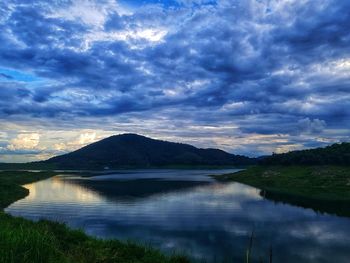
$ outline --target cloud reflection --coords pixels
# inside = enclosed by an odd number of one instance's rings
[[[350,241],[350,219],[318,214],[312,210],[285,204],[272,202],[261,197],[259,189],[235,183],[223,184],[214,182],[203,185],[192,185],[188,188],[180,188],[140,197],[127,196],[116,199],[101,191],[93,191],[93,187],[86,188],[85,184],[86,180],[81,180],[81,184],[75,179],[55,177],[50,179],[26,186],[31,190],[28,197],[11,205],[6,212],[32,219],[45,218],[67,222],[71,227],[84,228],[89,234],[109,238],[114,237],[126,240],[134,240],[151,244],[169,252],[174,251],[183,252],[197,258],[243,261],[251,232],[255,231],[254,248],[254,257],[266,256],[271,243],[275,261],[282,262],[334,262],[345,263],[348,259],[348,245]],[[124,181],[106,179],[105,183],[117,189]],[[134,180],[134,186],[143,181]],[[156,183],[158,179],[150,179],[151,183]],[[96,184],[102,181],[91,181]],[[172,180],[172,184],[177,182]]]

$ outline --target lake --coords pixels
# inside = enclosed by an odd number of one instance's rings
[[[250,236],[254,233],[252,253],[255,262],[261,258],[267,263],[271,247],[273,262],[318,262],[341,263],[350,261],[350,218],[326,214],[322,214],[313,210],[266,199],[259,189],[238,183],[224,183],[215,181],[210,175],[238,171],[233,169],[225,170],[137,170],[121,171],[106,175],[91,177],[84,177],[73,175],[62,175],[24,186],[30,190],[29,196],[10,205],[5,211],[10,214],[33,220],[43,218],[67,223],[71,227],[84,229],[88,234],[104,238],[117,238],[123,240],[130,240],[156,247],[167,253],[183,253],[200,262],[244,262],[245,254],[250,242]]]

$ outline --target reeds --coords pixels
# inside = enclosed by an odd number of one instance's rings
[[[248,247],[246,251],[245,262],[248,263],[252,263],[251,256],[252,258],[253,241],[254,241],[255,231],[253,230],[249,238],[249,242]],[[272,245],[270,243],[269,252],[268,261],[266,262],[272,263],[273,255]],[[259,263],[264,263],[263,258],[264,257],[260,256],[259,261]]]

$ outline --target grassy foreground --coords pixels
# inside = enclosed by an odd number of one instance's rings
[[[70,262],[78,263],[87,262],[102,262],[106,263],[110,262],[131,263],[155,263],[159,262],[184,263],[190,261],[182,256],[165,256],[160,251],[147,247],[131,243],[121,242],[117,240],[102,240],[91,237],[78,230],[72,230],[63,224],[44,220],[38,222],[34,222],[21,218],[17,218],[6,214],[1,210],[11,203],[28,195],[28,190],[19,185],[33,182],[53,176],[56,173],[50,172],[0,172],[0,263],[25,263],[33,262],[37,263]]]

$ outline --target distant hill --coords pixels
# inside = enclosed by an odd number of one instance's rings
[[[259,163],[267,165],[350,165],[350,143],[340,143],[331,145],[324,148],[320,148],[304,150],[296,151],[280,154],[274,154],[270,156],[264,158],[259,161]]]
[[[280,154],[274,154],[270,156],[262,156],[258,158],[251,158],[244,156],[231,154],[218,149],[202,149],[186,144],[157,140],[135,134],[124,134],[113,136],[91,144],[73,152],[59,156],[54,157],[48,160],[44,161],[28,163],[0,163],[0,169],[41,169],[45,170],[58,169],[103,169],[107,167],[111,169],[126,168],[178,167],[203,166],[239,166],[255,164],[272,165],[350,165],[350,143],[345,143],[335,144],[322,148],[311,149],[296,151]]]
[[[123,134],[110,137],[86,146],[73,152],[52,158],[48,160],[36,163],[37,165],[54,167],[57,169],[103,169],[107,167],[111,169],[119,168],[140,167],[144,168],[149,167],[184,166],[228,166],[253,164],[255,159],[243,156],[231,154],[218,149],[200,149],[187,144],[169,142],[153,139],[135,134]]]

